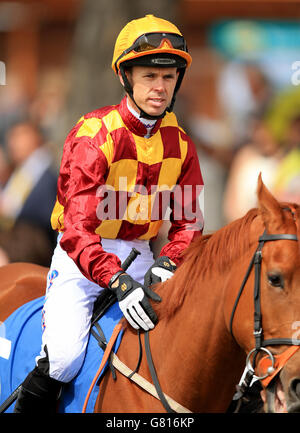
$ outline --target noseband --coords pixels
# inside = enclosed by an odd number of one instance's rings
[[[233,322],[236,310],[241,296],[252,269],[254,267],[255,274],[254,287],[254,329],[253,333],[255,340],[255,348],[250,351],[247,357],[246,364],[246,370],[237,388],[238,391],[234,398],[236,400],[242,397],[249,386],[253,378],[261,380],[274,373],[275,369],[275,358],[271,351],[265,347],[270,346],[279,345],[300,346],[300,340],[289,338],[280,338],[264,340],[262,325],[261,302],[261,292],[260,288],[261,282],[261,273],[262,251],[265,242],[281,240],[287,240],[298,241],[297,235],[291,234],[267,234],[266,231],[259,237],[258,246],[252,258],[240,288],[231,313],[229,329],[232,336],[234,339],[233,330]],[[271,361],[271,365],[263,376],[254,376],[256,358],[259,352],[264,352]],[[253,360],[251,363],[251,357]]]

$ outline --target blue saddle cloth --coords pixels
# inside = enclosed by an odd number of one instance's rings
[[[23,381],[27,375],[35,366],[35,357],[39,355],[41,347],[42,328],[41,326],[42,314],[41,314],[44,301],[44,296],[29,302],[18,309],[1,324],[0,329],[0,344],[5,346],[5,353],[0,349],[0,404],[2,404],[10,395]],[[98,344],[98,341],[90,334],[88,345],[84,362],[79,372],[72,382],[64,385],[60,403],[59,412],[66,413],[76,413],[82,411],[83,405],[90,386],[100,365],[104,353]],[[121,318],[122,314],[117,303],[115,302],[98,322],[102,329],[107,341],[109,341],[114,328]],[[87,407],[86,412],[93,412],[96,400],[99,390],[99,383],[97,383],[92,392]],[[115,353],[120,345],[122,334],[120,333],[114,347]],[[7,409],[7,413],[13,412],[14,404]],[[10,353],[7,348],[10,346]]]

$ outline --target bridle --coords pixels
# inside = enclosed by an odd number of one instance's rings
[[[262,251],[265,242],[269,242],[281,240],[299,241],[297,235],[293,234],[267,234],[266,231],[259,237],[258,246],[253,255],[235,301],[230,318],[229,329],[232,337],[234,338],[233,331],[233,321],[238,304],[248,279],[253,267],[255,272],[254,285],[254,329],[253,333],[255,340],[255,346],[249,353],[246,360],[246,367],[241,380],[237,388],[237,392],[234,397],[234,400],[238,400],[243,396],[253,380],[253,378],[261,380],[265,379],[269,376],[274,376],[277,361],[271,351],[266,347],[269,346],[283,345],[294,346],[300,346],[300,340],[292,338],[277,338],[264,340],[262,324],[261,301],[261,292],[260,288],[261,282],[261,273]],[[271,363],[262,376],[255,376],[255,367],[257,356],[261,352],[265,352]],[[289,208],[285,210],[292,211]]]

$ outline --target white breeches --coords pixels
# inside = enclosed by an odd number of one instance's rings
[[[46,344],[49,361],[49,376],[62,382],[69,382],[76,376],[83,362],[87,345],[94,303],[99,294],[103,289],[83,276],[73,261],[61,247],[59,243],[61,235],[59,235],[57,245],[54,252],[47,280],[47,285],[43,315],[42,349],[39,357],[36,358],[36,362],[47,355],[44,350]],[[140,240],[132,241],[125,241],[118,239],[102,239],[102,246],[105,251],[116,254],[123,263],[133,247],[142,252],[126,271],[137,281],[143,283],[145,273],[153,263],[153,255],[150,249],[149,242]]]

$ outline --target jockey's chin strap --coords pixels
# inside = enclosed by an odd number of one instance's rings
[[[261,302],[261,273],[262,251],[265,242],[284,240],[298,241],[296,234],[267,234],[266,231],[259,238],[259,244],[251,260],[245,276],[235,301],[231,315],[229,328],[232,336],[234,339],[233,330],[233,321],[237,306],[253,266],[255,271],[254,290],[254,329],[253,333],[255,340],[255,348],[250,351],[247,357],[245,371],[240,382],[237,386],[237,392],[232,400],[239,400],[245,393],[254,378],[260,380],[263,386],[267,386],[270,382],[284,365],[287,360],[300,348],[300,340],[291,338],[277,338],[264,340],[262,325]],[[267,346],[273,346],[276,345],[287,345],[291,347],[279,355],[274,356]],[[254,376],[257,355],[261,352],[265,352],[266,356],[261,361],[259,365],[261,376]]]

